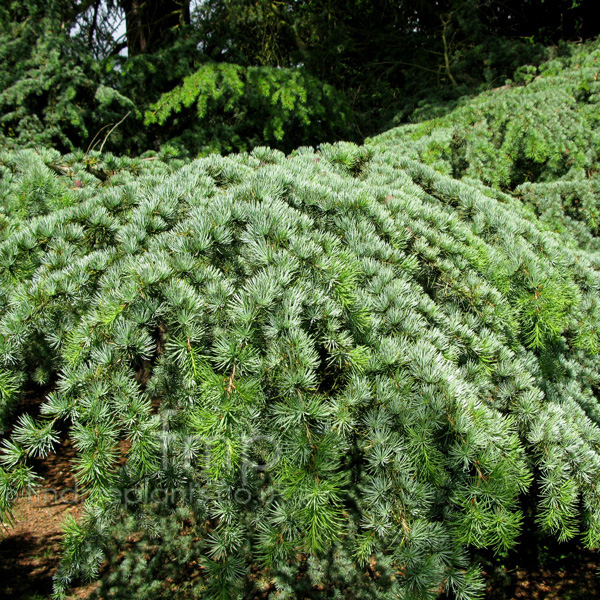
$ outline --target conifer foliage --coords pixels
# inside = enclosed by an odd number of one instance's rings
[[[501,553],[514,546],[527,509],[542,530],[564,540],[578,536],[591,548],[600,543],[599,274],[596,253],[555,233],[516,198],[471,181],[456,179],[412,158],[384,137],[365,147],[346,143],[299,149],[289,155],[263,147],[227,158],[215,155],[183,165],[164,156],[149,160],[28,150],[0,155],[2,210],[0,217],[0,417],[11,431],[1,444],[0,512],[7,519],[15,496],[34,488],[37,479],[32,459],[60,450],[61,436],[67,435],[78,452],[72,466],[86,505],[81,519],[66,522],[64,558],[54,584],[57,599],[78,579],[102,578],[102,598],[235,598],[428,599],[443,593],[461,600],[480,598],[484,585],[472,552],[485,547]],[[14,414],[19,394],[37,384],[49,390],[38,414]]]
[[[334,88],[301,69],[262,67],[246,67],[225,63],[208,63],[184,79],[183,83],[165,94],[146,111],[145,125],[162,124],[168,121],[178,121],[185,133],[170,140],[170,144],[180,145],[188,152],[203,155],[213,152],[229,152],[267,143],[291,150],[306,140],[323,140],[350,133],[350,109],[347,100]],[[194,104],[196,111],[187,110]]]
[[[597,248],[598,220],[600,214],[598,168],[600,148],[599,106],[600,96],[600,45],[598,40],[580,45],[563,45],[553,50],[554,58],[536,67],[531,65],[519,68],[512,79],[504,86],[484,93],[473,99],[465,98],[460,106],[444,116],[417,124],[393,129],[370,141],[375,145],[395,146],[396,151],[432,166],[436,169],[455,178],[467,178],[516,195],[532,208],[536,215],[554,230],[573,238],[576,244]]]

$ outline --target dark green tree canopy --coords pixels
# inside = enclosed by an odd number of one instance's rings
[[[187,0],[80,0],[8,2],[0,10],[0,86],[0,139],[3,145],[51,145],[62,150],[87,149],[101,129],[105,134],[127,114],[127,118],[108,138],[106,149],[137,154],[169,143],[190,154],[248,149],[261,141],[287,151],[301,145],[346,139],[357,141],[410,117],[419,104],[439,106],[484,87],[499,86],[523,63],[538,63],[547,56],[543,44],[596,35],[593,1],[547,0],[540,9],[540,1],[453,0],[412,2],[311,0],[307,2],[228,0],[209,0],[191,6]],[[301,95],[297,107],[303,115],[280,134],[274,109],[262,87],[251,94],[221,94],[200,85],[196,91],[209,112],[185,112],[159,124],[144,123],[144,114],[166,93],[179,89],[186,77],[198,82],[223,62],[237,69],[263,68],[288,97]],[[298,77],[279,77],[279,68],[298,70]],[[204,140],[213,121],[221,123],[211,138]],[[315,94],[316,87],[325,87],[325,94]],[[250,71],[241,80],[254,80]]]

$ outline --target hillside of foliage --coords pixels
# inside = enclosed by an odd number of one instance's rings
[[[535,71],[522,69],[514,83],[466,102],[442,118],[392,130],[360,146],[344,143],[299,148],[289,155],[264,147],[226,157],[215,155],[185,163],[164,153],[129,159],[91,152],[63,155],[51,150],[22,150],[0,153],[0,416],[7,431],[0,460],[0,511],[7,519],[16,494],[26,493],[37,483],[33,460],[59,449],[60,436],[68,435],[78,452],[72,468],[86,501],[83,517],[65,524],[65,553],[55,582],[57,599],[78,579],[101,579],[102,598],[179,598],[376,599],[479,598],[485,586],[474,554],[482,548],[501,554],[514,547],[526,517],[560,540],[579,538],[588,547],[600,546],[600,275],[597,251],[598,42],[577,46]],[[34,388],[46,392],[38,414],[18,414],[20,394]]]
[[[518,69],[513,80],[501,87],[481,94],[474,99],[465,99],[461,106],[442,117],[390,130],[372,141],[375,145],[422,162],[453,178],[468,179],[475,185],[483,184],[511,194],[521,200],[543,222],[581,246],[598,249],[597,240],[600,229],[600,176],[599,171],[600,141],[600,43],[594,42],[574,46],[538,67],[526,66]]]

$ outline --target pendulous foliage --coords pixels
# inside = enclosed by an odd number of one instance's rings
[[[180,146],[193,155],[244,150],[266,143],[277,145],[281,149],[290,151],[303,143],[314,143],[350,133],[350,109],[346,100],[337,90],[299,69],[283,69],[268,67],[245,67],[224,63],[208,63],[184,79],[183,83],[164,95],[146,112],[145,124],[164,123],[175,118],[183,132],[181,136],[170,138],[170,144]],[[185,110],[194,105],[196,110]]]
[[[5,429],[0,457],[0,515],[9,520],[15,497],[36,488],[35,459],[59,450],[66,436],[77,451],[72,467],[85,504],[82,518],[65,523],[63,560],[55,581],[55,596],[62,599],[75,580],[101,578],[101,598],[180,598],[375,599],[480,598],[485,587],[474,554],[482,548],[502,554],[515,546],[527,511],[541,531],[563,540],[578,538],[590,548],[600,545],[600,305],[600,260],[597,252],[595,68],[598,50],[594,42],[540,67],[539,73],[521,72],[521,85],[483,95],[439,120],[393,130],[360,147],[349,142],[299,148],[289,155],[261,146],[240,154],[182,161],[169,152],[126,159],[107,154],[28,149],[0,153],[0,428]],[[272,71],[209,66],[192,86],[171,92],[159,121],[187,103],[208,111],[198,87],[226,104],[253,72],[258,83]],[[44,389],[39,415],[15,410],[23,392]]]
[[[527,210],[491,197],[475,186],[452,179],[389,148],[338,144],[286,155],[264,148],[227,158],[211,156],[173,171],[161,160],[132,163],[108,158],[92,167],[107,176],[104,182],[90,173],[82,157],[64,157],[63,168],[88,177],[73,190],[71,175],[55,175],[58,156],[24,151],[18,160],[47,181],[48,209],[5,230],[0,248],[1,282],[0,344],[2,405],[6,414],[27,381],[52,386],[38,417],[20,416],[4,446],[0,484],[1,509],[8,512],[13,492],[23,492],[36,482],[30,459],[54,451],[65,428],[78,452],[73,468],[87,503],[81,521],[66,523],[64,560],[55,584],[58,598],[76,577],[96,577],[107,553],[115,563],[103,580],[107,597],[160,597],[169,578],[196,562],[195,576],[169,593],[214,598],[246,597],[260,589],[275,597],[435,598],[442,589],[462,599],[479,597],[483,584],[469,552],[483,546],[502,552],[514,545],[522,520],[521,498],[528,497],[542,529],[566,540],[578,534],[592,547],[600,536],[598,381],[598,272],[592,257],[536,224]],[[6,156],[4,169],[15,176],[6,193],[17,213],[25,195],[41,188],[25,183]],[[119,538],[134,541],[123,559],[109,550]],[[144,557],[153,578],[142,578],[135,552]],[[535,480],[536,497],[525,496]],[[163,566],[166,551],[174,562]]]

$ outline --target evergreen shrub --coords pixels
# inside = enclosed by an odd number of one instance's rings
[[[222,63],[207,63],[185,78],[182,84],[164,94],[146,111],[145,125],[163,125],[167,122],[180,131],[179,135],[172,135],[168,143],[178,146],[195,155],[205,155],[211,152],[226,152],[247,150],[258,145],[270,144],[289,151],[303,143],[316,143],[351,135],[351,110],[348,102],[338,90],[299,68],[259,67]]]
[[[484,586],[473,552],[484,547],[501,554],[514,546],[527,511],[543,530],[563,540],[578,536],[591,548],[600,541],[600,434],[598,336],[600,279],[593,251],[568,242],[535,219],[533,211],[500,191],[452,178],[406,156],[405,150],[383,140],[365,147],[342,143],[285,154],[263,147],[230,157],[212,156],[182,165],[165,157],[148,160],[26,151],[0,157],[2,194],[6,201],[0,244],[0,410],[11,435],[4,438],[0,472],[0,510],[7,518],[16,493],[25,493],[37,483],[33,460],[60,449],[61,436],[67,435],[77,451],[72,467],[86,503],[82,516],[65,524],[65,554],[54,584],[59,599],[75,580],[101,577],[103,598],[250,598],[435,598],[442,592],[464,600],[480,597]],[[37,414],[14,414],[20,393],[41,386],[48,392]]]

